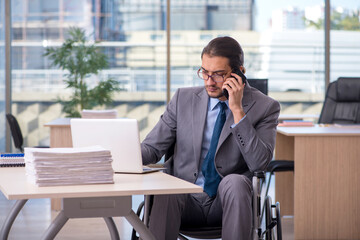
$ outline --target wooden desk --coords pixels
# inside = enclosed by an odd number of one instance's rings
[[[275,156],[276,159],[286,159],[295,161],[295,173],[276,173],[275,198],[281,205],[281,214],[286,215],[294,215],[294,231],[295,239],[360,239],[360,176],[358,172],[360,168],[360,127],[340,127],[330,126],[322,127],[318,126],[312,127],[278,127]]]
[[[50,146],[51,148],[72,147],[72,141],[70,123],[70,118],[60,118],[52,121],[44,125],[47,127],[50,127]],[[51,200],[51,210],[60,211],[61,209],[61,199],[53,198]]]
[[[63,203],[63,208],[44,235],[42,239],[53,239],[66,222],[68,218],[89,217],[102,217],[107,218],[115,216],[124,216],[134,227],[139,229],[139,233],[143,232],[143,239],[154,239],[150,232],[131,209],[131,195],[169,194],[194,193],[202,192],[202,188],[198,186],[166,174],[159,172],[144,174],[115,174],[115,184],[78,185],[74,186],[38,187],[26,181],[25,168],[0,168],[0,189],[8,200],[18,200],[8,217],[1,230],[0,239],[7,239],[11,226],[22,206],[26,203],[27,199],[42,198],[64,198]]]

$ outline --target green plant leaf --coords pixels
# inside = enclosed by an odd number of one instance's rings
[[[65,40],[63,44],[58,48],[50,47],[46,48],[44,54],[50,61],[52,67],[61,69],[67,71],[63,74],[66,88],[72,90],[71,101],[64,101],[59,98],[58,102],[62,105],[62,109],[66,114],[67,117],[80,117],[80,111],[83,109],[91,109],[96,106],[112,104],[112,96],[115,91],[120,91],[119,84],[115,79],[108,79],[101,81],[93,89],[89,89],[87,82],[92,75],[96,75],[102,70],[108,67],[108,61],[106,56],[97,45],[91,42],[83,29],[75,27],[71,27],[69,30],[69,38]]]

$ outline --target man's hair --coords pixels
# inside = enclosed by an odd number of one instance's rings
[[[218,37],[210,41],[204,48],[202,52],[201,57],[202,58],[204,54],[209,54],[207,55],[212,56],[225,57],[229,59],[229,63],[231,68],[234,69],[234,68],[238,68],[244,64],[244,54],[242,49],[239,43],[234,39],[230,37],[226,36],[224,37]]]

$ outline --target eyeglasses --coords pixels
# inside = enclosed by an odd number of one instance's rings
[[[204,69],[200,68],[197,72],[198,77],[203,80],[207,81],[210,77],[213,81],[218,82],[224,82],[224,76],[228,73],[223,74],[219,74],[215,73],[211,75],[208,74]]]

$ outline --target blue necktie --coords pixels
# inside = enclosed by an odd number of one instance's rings
[[[220,182],[221,178],[217,172],[214,165],[214,158],[219,138],[221,132],[226,119],[226,115],[225,110],[228,106],[223,102],[219,102],[220,110],[216,120],[208,152],[204,159],[202,166],[202,172],[204,176],[205,180],[204,187],[204,191],[211,197],[216,196],[218,186]]]

